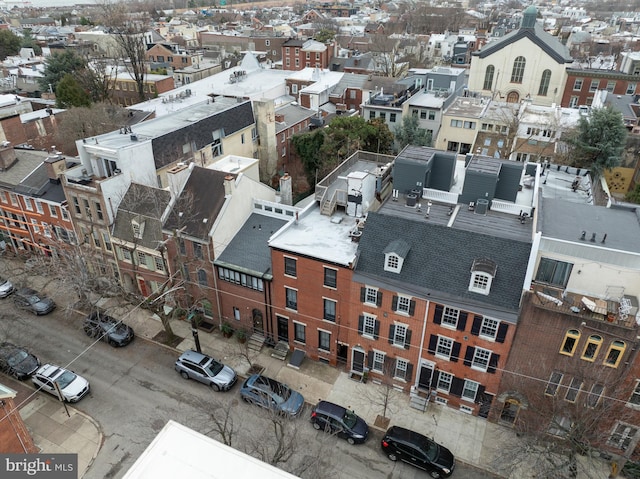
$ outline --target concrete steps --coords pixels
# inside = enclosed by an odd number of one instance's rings
[[[262,348],[265,342],[266,338],[262,335],[258,333],[253,333],[249,338],[247,344],[248,349],[259,352]]]
[[[271,356],[277,359],[284,361],[286,358],[289,351],[289,347],[288,343],[283,341],[279,341],[274,348],[271,354]]]

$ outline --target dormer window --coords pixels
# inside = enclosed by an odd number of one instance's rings
[[[134,238],[138,239],[142,239],[142,238],[144,231],[144,222],[141,223],[135,220],[132,220],[131,224],[134,237]]]
[[[397,239],[390,242],[388,246],[383,250],[385,257],[384,270],[389,272],[400,273],[403,265],[403,263],[409,252],[410,246],[405,240]]]
[[[485,295],[489,294],[493,278],[494,278],[497,270],[497,266],[495,262],[486,258],[475,259],[471,269],[471,276],[468,291],[479,293]]]

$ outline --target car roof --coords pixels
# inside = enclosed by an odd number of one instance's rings
[[[45,364],[38,370],[37,374],[38,374],[47,378],[52,379],[56,377],[65,371],[65,369],[61,367],[49,364]]]
[[[394,438],[399,440],[423,443],[425,440],[430,441],[427,437],[420,433],[398,426],[391,426],[387,431],[386,435]]]
[[[205,354],[195,351],[191,350],[187,350],[181,355],[179,359],[189,361],[198,364],[203,364],[207,362],[211,358]]]
[[[33,289],[28,287],[24,287],[17,291],[19,292],[16,293],[21,294],[28,295],[37,294],[37,291]]]
[[[337,404],[326,401],[320,401],[316,406],[315,410],[319,412],[323,412],[340,417],[344,415],[346,408]]]

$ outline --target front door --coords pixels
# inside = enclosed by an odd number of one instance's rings
[[[429,364],[425,364],[421,364],[418,382],[418,388],[426,390],[430,389],[433,373],[433,366]]]
[[[138,283],[139,289],[141,293],[144,297],[147,297],[148,295],[148,291],[146,283],[144,279],[142,278],[138,278]]]
[[[284,341],[288,343],[288,318],[277,316],[277,332],[279,341]]]
[[[484,392],[479,395],[478,401],[480,405],[479,409],[478,416],[483,418],[487,418],[489,414],[492,402],[494,395]]]
[[[258,309],[253,309],[252,313],[253,321],[253,328],[255,332],[262,334],[264,333],[264,328],[263,317],[262,312]]]
[[[352,358],[352,370],[356,372],[364,372],[365,356],[365,352],[354,348]]]
[[[343,343],[342,343],[338,343],[337,352],[337,361],[341,363],[347,363],[348,345]]]

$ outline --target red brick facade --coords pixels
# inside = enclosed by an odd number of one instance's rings
[[[567,69],[568,74],[564,91],[562,95],[561,106],[566,107],[591,106],[596,90],[606,90],[616,95],[634,95],[640,91],[640,77],[612,71],[594,70],[577,70]]]

